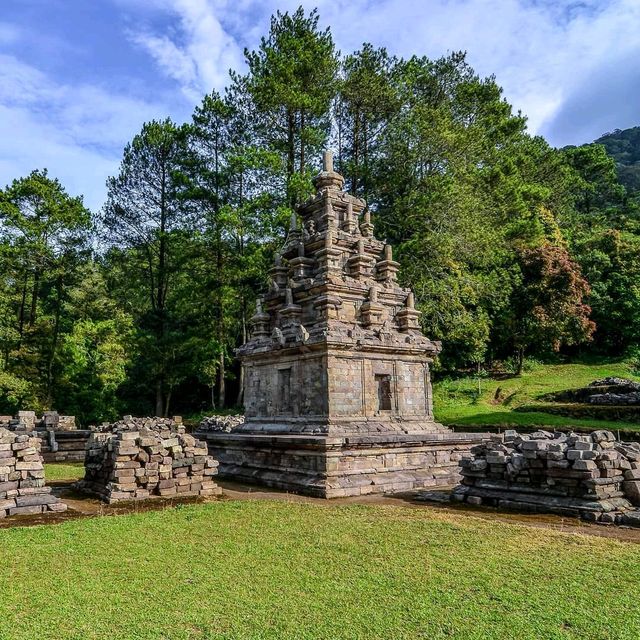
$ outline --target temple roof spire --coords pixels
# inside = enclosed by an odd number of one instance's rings
[[[333,152],[330,150],[323,150],[323,172],[334,172],[333,163]]]
[[[335,171],[333,161],[333,152],[327,149],[323,151],[322,165],[322,170],[313,180],[314,186],[318,189],[327,188],[337,190],[341,190],[344,185],[344,177]]]

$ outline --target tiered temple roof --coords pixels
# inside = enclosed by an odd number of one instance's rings
[[[331,152],[323,153],[323,169],[314,179],[316,194],[298,208],[298,215],[293,214],[288,236],[270,271],[271,285],[268,293],[258,300],[256,313],[251,319],[252,330],[251,338],[238,352],[242,356],[264,353],[273,349],[310,348],[319,345],[363,350],[417,352],[432,356],[439,352],[441,344],[427,339],[422,333],[412,291],[398,285],[397,276],[399,265],[393,258],[391,246],[375,238],[370,212],[364,201],[343,191],[344,178],[334,170]]]

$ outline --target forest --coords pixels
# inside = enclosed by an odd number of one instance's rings
[[[245,340],[257,295],[266,289],[272,255],[283,240],[295,205],[307,198],[324,148],[334,149],[336,169],[345,176],[347,189],[367,201],[378,236],[390,242],[401,265],[401,283],[413,287],[425,334],[444,343],[437,367],[445,371],[504,367],[518,374],[527,360],[602,354],[640,359],[640,128],[614,132],[593,143],[558,149],[528,132],[526,116],[513,110],[494,77],[479,78],[460,51],[434,60],[418,56],[403,60],[368,42],[351,54],[338,53],[330,29],[320,29],[318,12],[277,13],[256,50],[245,51],[246,74],[230,73],[227,91],[205,95],[188,122],[148,121],[125,147],[118,173],[108,179],[108,197],[102,210],[91,211],[42,167],[0,189],[0,412],[51,409],[75,416],[85,425],[127,413],[164,415],[218,410],[242,405],[240,370],[233,351]]]

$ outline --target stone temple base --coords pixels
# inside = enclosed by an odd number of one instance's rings
[[[486,438],[488,434],[455,433],[383,434],[339,436],[317,435],[278,435],[215,432],[211,433],[198,433],[197,437],[207,441],[209,453],[220,462],[219,477],[260,484],[312,496],[328,498],[402,492],[422,488],[453,485],[460,481],[459,460],[476,444]]]

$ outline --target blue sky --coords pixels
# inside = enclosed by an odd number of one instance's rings
[[[0,0],[0,186],[37,168],[47,167],[74,194],[84,194],[87,205],[97,210],[104,200],[106,176],[116,173],[122,150],[146,119],[170,117],[179,122],[187,119],[203,94],[226,85],[228,68],[243,70],[243,48],[254,48],[268,28],[269,16],[278,9],[293,11],[301,0],[16,0]],[[640,125],[640,0],[318,0],[301,3],[309,9],[318,6],[323,25],[330,25],[339,50],[350,53],[367,40],[403,57],[414,53],[435,57],[457,50],[467,50],[469,61],[481,75],[494,74],[510,102],[528,116],[531,132],[543,134],[555,146],[591,141],[606,131]]]

